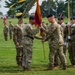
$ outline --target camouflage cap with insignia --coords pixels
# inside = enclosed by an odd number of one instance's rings
[[[35,18],[35,17],[31,15],[29,18],[29,20],[34,20]]]
[[[61,17],[58,17],[58,20],[63,20],[65,18]]]
[[[70,19],[71,20],[75,20],[75,16],[71,16]]]
[[[21,18],[21,17],[23,13],[17,13],[16,16],[17,18]]]
[[[50,14],[46,16],[48,18],[54,16],[53,14]]]

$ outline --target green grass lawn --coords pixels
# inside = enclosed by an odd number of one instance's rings
[[[75,68],[70,68],[68,67],[66,71],[65,69],[65,71],[60,69],[58,70],[48,71],[44,71],[44,69],[46,69],[48,65],[48,55],[49,51],[48,44],[46,41],[45,46],[46,59],[44,59],[43,50],[42,44],[41,41],[35,39],[34,41],[33,52],[33,57],[32,61],[33,61],[31,64],[31,69],[32,67],[33,71],[23,71],[23,70],[18,68],[16,62],[15,58],[16,54],[16,51],[15,46],[13,42],[13,41],[8,38],[8,41],[4,41],[3,32],[3,28],[4,24],[3,26],[3,21],[4,20],[0,19],[0,75],[75,75]],[[11,20],[14,25],[18,22],[17,21],[16,19],[8,19],[7,22],[7,26],[9,23],[8,22]],[[70,65],[70,62],[68,56],[68,52],[67,54],[67,59],[68,63],[66,64]],[[25,19],[24,22],[28,23],[28,19]],[[42,19],[46,22],[44,23],[48,22],[47,19]],[[65,21],[66,23],[66,18]]]

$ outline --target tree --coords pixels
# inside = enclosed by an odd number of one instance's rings
[[[49,14],[50,14],[54,13],[55,3],[53,0],[46,0],[48,1],[43,1],[41,5],[41,8],[42,16],[45,17]]]
[[[0,15],[3,15],[2,11],[1,13],[0,11]]]
[[[70,1],[70,16],[73,15],[75,15],[75,0],[66,0],[65,3],[65,12],[66,10],[65,14],[68,16],[67,12],[68,14],[68,1]]]
[[[17,12],[24,12],[25,8],[26,10],[26,12],[28,12],[31,8],[33,5],[35,1],[36,0],[8,0],[10,1],[5,1],[6,5],[5,7],[8,8],[10,8],[8,12],[9,15],[13,15]],[[29,6],[29,4],[30,4],[30,5]],[[27,13],[27,14],[28,14],[29,13]]]
[[[61,0],[57,2],[58,7],[57,10],[58,16],[66,15],[65,14],[65,9],[64,11],[65,5],[65,4],[63,0]]]
[[[71,0],[71,2],[72,14],[70,15],[75,15],[75,0]]]
[[[5,5],[7,6],[5,6],[6,8],[10,8],[11,5],[17,2],[17,0],[7,0],[9,1],[5,1]],[[15,10],[11,10],[9,9],[10,10],[6,13],[10,16],[11,15],[13,15],[17,12]]]

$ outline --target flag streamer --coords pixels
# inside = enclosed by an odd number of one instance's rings
[[[36,5],[37,3],[35,14],[35,24],[36,26],[40,26],[42,22],[42,17],[40,7],[38,0],[36,0]],[[45,53],[44,43],[42,41],[44,55],[44,60],[46,58]],[[40,29],[40,34],[43,38],[44,34],[44,33],[42,29]]]
[[[36,0],[36,5],[37,3],[35,14],[35,23],[38,27],[40,25],[42,21],[42,17],[40,7],[38,0]]]

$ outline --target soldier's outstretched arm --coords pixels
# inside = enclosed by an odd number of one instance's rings
[[[47,34],[49,34],[48,29],[47,29],[42,26],[39,28],[41,29]]]
[[[39,31],[39,27],[35,28],[35,29],[28,26],[26,28],[27,33],[36,35]]]
[[[52,35],[55,30],[56,30],[57,27],[58,26],[54,25],[52,26],[47,29],[46,29],[43,27],[41,27],[44,31],[46,34],[51,35]]]

